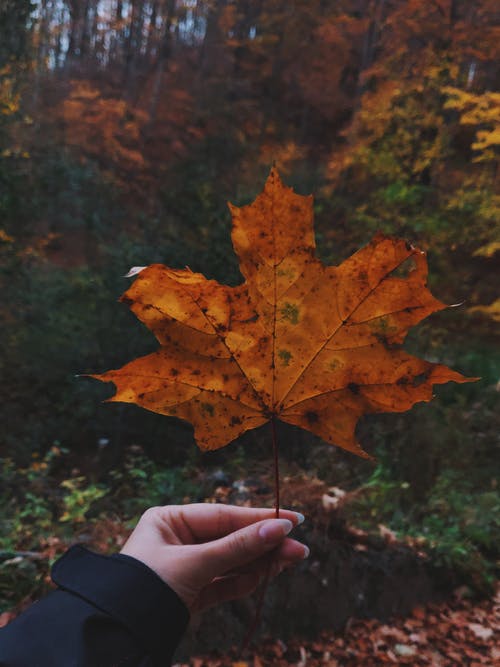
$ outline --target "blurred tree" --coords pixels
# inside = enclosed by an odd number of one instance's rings
[[[227,259],[230,250],[224,200],[246,203],[274,160],[299,192],[315,192],[318,247],[332,262],[344,258],[379,229],[413,239],[428,248],[441,298],[453,302],[468,295],[471,306],[490,306],[497,298],[494,276],[499,231],[498,134],[499,25],[496,0],[340,0],[334,3],[316,0],[6,0],[0,6],[0,190],[2,285],[9,285],[8,316],[9,390],[39,406],[44,402],[30,394],[29,372],[21,378],[15,369],[22,366],[43,377],[49,369],[39,360],[35,332],[43,336],[48,350],[63,350],[51,358],[53,376],[60,379],[85,347],[85,368],[97,371],[106,355],[115,353],[112,334],[95,323],[95,310],[122,290],[114,281],[132,265],[167,260],[174,265],[187,265],[222,280],[238,281],[238,269]],[[37,446],[57,431],[75,434],[60,414],[49,429],[47,405],[42,406],[25,441]],[[474,336],[487,340],[495,334],[482,309],[473,311]],[[64,332],[77,326],[68,314],[72,298],[83,298],[78,335],[58,337],[57,326]],[[54,402],[67,406],[68,381],[49,383]],[[85,324],[99,340],[99,347],[78,342]],[[428,338],[434,346],[447,338],[446,325]],[[93,407],[82,398],[81,414],[87,417]],[[49,311],[58,325],[49,326],[43,312]]]
[[[3,0],[0,6],[0,68],[4,67],[7,63],[15,61],[19,62],[25,59],[31,51],[31,19],[32,13],[35,7],[35,3],[30,0]]]
[[[492,296],[492,281],[486,277],[494,267],[491,261],[477,262],[478,250],[500,238],[500,198],[498,178],[498,94],[491,90],[498,82],[499,64],[498,24],[495,20],[495,4],[487,0],[473,4],[446,0],[430,3],[410,1],[379,5],[375,44],[372,36],[370,64],[360,74],[362,89],[358,103],[353,107],[351,119],[342,130],[343,143],[333,149],[329,167],[330,186],[326,190],[332,197],[332,206],[343,224],[331,234],[330,247],[356,246],[376,229],[405,236],[425,247],[438,259],[436,276],[445,299],[456,300],[456,267],[459,262],[462,282],[473,302],[490,303]]]

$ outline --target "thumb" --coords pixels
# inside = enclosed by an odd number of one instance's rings
[[[239,567],[258,558],[277,547],[293,528],[293,523],[287,519],[270,519],[255,523],[234,532],[224,537],[206,544],[203,555],[204,559],[205,571],[210,569],[212,577],[218,576],[234,568]]]

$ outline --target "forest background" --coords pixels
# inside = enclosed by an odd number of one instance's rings
[[[280,429],[283,474],[333,487],[333,500],[347,494],[342,516],[368,534],[383,529],[424,549],[433,565],[476,594],[492,591],[499,554],[500,504],[497,491],[500,418],[498,324],[500,320],[499,268],[500,238],[500,24],[496,0],[338,0],[38,0],[0,0],[0,236],[1,340],[0,375],[0,611],[22,604],[45,589],[49,562],[77,536],[99,535],[101,548],[114,548],[141,511],[150,504],[201,500],[251,486],[264,487],[271,460],[270,436],[264,427],[221,452],[202,454],[195,447],[191,426],[125,405],[102,405],[112,389],[76,375],[112,369],[156,347],[152,337],[117,300],[130,282],[123,277],[130,267],[158,262],[199,271],[224,283],[237,284],[241,278],[230,242],[230,217],[225,203],[246,204],[260,191],[271,164],[277,164],[285,181],[302,194],[314,193],[318,252],[326,263],[339,263],[379,231],[406,238],[428,252],[431,290],[444,302],[462,305],[431,317],[411,334],[405,347],[430,360],[443,362],[482,381],[470,385],[442,387],[432,405],[418,405],[407,414],[363,418],[358,431],[363,447],[378,458],[376,464],[362,461],[291,427]]]

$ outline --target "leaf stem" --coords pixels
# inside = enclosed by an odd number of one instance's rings
[[[275,512],[276,518],[279,518],[280,496],[279,464],[278,451],[277,435],[276,422],[276,418],[273,414],[271,418],[272,440],[273,446],[274,468],[275,492]]]
[[[240,650],[240,658],[246,652],[253,637],[261,622],[262,613],[265,595],[267,591],[271,575],[271,571],[274,560],[272,554],[270,554],[267,565],[264,577],[259,593],[256,605],[255,615],[251,625],[244,638]],[[280,491],[278,446],[276,422],[276,418],[274,414],[271,417],[271,427],[273,450],[275,487],[275,517],[279,519]]]

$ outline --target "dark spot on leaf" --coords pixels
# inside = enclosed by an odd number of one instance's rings
[[[214,407],[212,404],[208,403],[201,403],[201,408],[204,413],[210,415],[210,416],[214,416]]]
[[[251,317],[245,320],[242,320],[241,323],[250,323],[254,322],[258,320],[258,314],[256,314]]]
[[[179,375],[179,373],[178,369],[174,368],[171,368],[170,370],[170,374],[175,377]]]
[[[307,411],[304,416],[309,424],[313,424],[318,422],[319,421],[319,417],[317,413],[313,411]]]
[[[192,374],[197,376],[201,374],[201,373],[200,369],[194,369],[192,372]]]
[[[233,426],[240,424],[241,424],[241,418],[240,418],[236,416],[232,416],[230,420],[230,424]]]
[[[347,386],[347,387],[352,393],[356,395],[359,394],[359,385],[355,383],[349,383]]]

